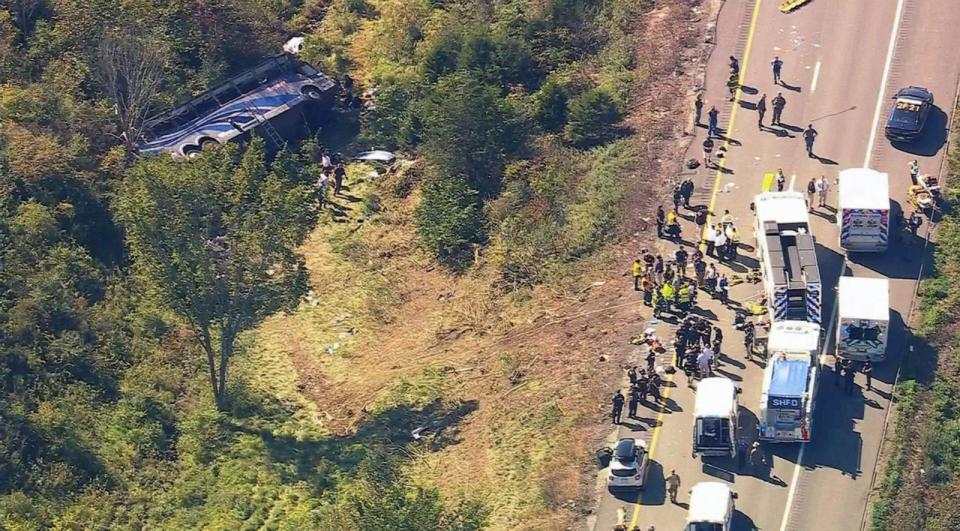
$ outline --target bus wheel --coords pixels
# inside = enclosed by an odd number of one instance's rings
[[[302,89],[303,94],[309,99],[314,100],[320,100],[322,97],[322,93],[318,88],[311,86],[307,86]]]
[[[201,150],[206,150],[211,147],[215,146],[219,144],[216,140],[209,138],[205,138],[200,140],[199,144]]]
[[[189,159],[194,159],[198,157],[201,153],[201,149],[197,146],[190,145],[184,147],[182,151],[185,157]]]

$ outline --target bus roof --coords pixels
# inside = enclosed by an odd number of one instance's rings
[[[811,360],[783,359],[776,357],[771,362],[771,374],[767,391],[770,396],[797,398],[803,397],[806,390]]]
[[[761,227],[766,222],[773,221],[779,224],[802,224],[809,226],[808,208],[803,194],[796,191],[787,191],[783,192],[767,192],[756,195],[754,199],[755,213]]]
[[[843,170],[839,174],[839,209],[866,209],[889,210],[890,206],[888,174],[867,168],[852,168]]]
[[[701,482],[692,486],[687,523],[709,523],[722,524],[726,522],[732,494],[731,488],[726,484],[719,482]]]
[[[889,297],[889,280],[885,278],[857,277],[844,276],[839,278],[838,296],[839,300],[839,314],[840,318],[868,319],[882,321],[888,321],[890,312]]]
[[[731,379],[720,377],[704,378],[697,387],[694,412],[694,418],[728,418],[736,414],[735,386]]]

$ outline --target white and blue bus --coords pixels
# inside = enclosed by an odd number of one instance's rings
[[[277,147],[283,142],[271,121],[306,102],[324,100],[336,86],[336,82],[310,65],[289,54],[281,54],[265,61],[253,68],[233,77],[182,105],[147,119],[136,145],[141,156],[169,153],[175,157],[195,158],[205,146],[226,143],[257,129]]]

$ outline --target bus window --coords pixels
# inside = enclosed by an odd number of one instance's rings
[[[199,115],[204,115],[216,110],[219,106],[216,100],[212,97],[207,97],[200,100],[193,102],[192,105],[198,116]]]

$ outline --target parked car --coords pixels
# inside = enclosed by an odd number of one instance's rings
[[[643,489],[649,468],[649,458],[646,444],[644,441],[632,438],[623,438],[616,445],[610,462],[607,485],[609,489]]]
[[[894,98],[894,102],[886,123],[885,134],[889,140],[899,142],[909,142],[916,139],[920,135],[929,115],[934,102],[933,94],[925,88],[910,86],[899,90]]]

